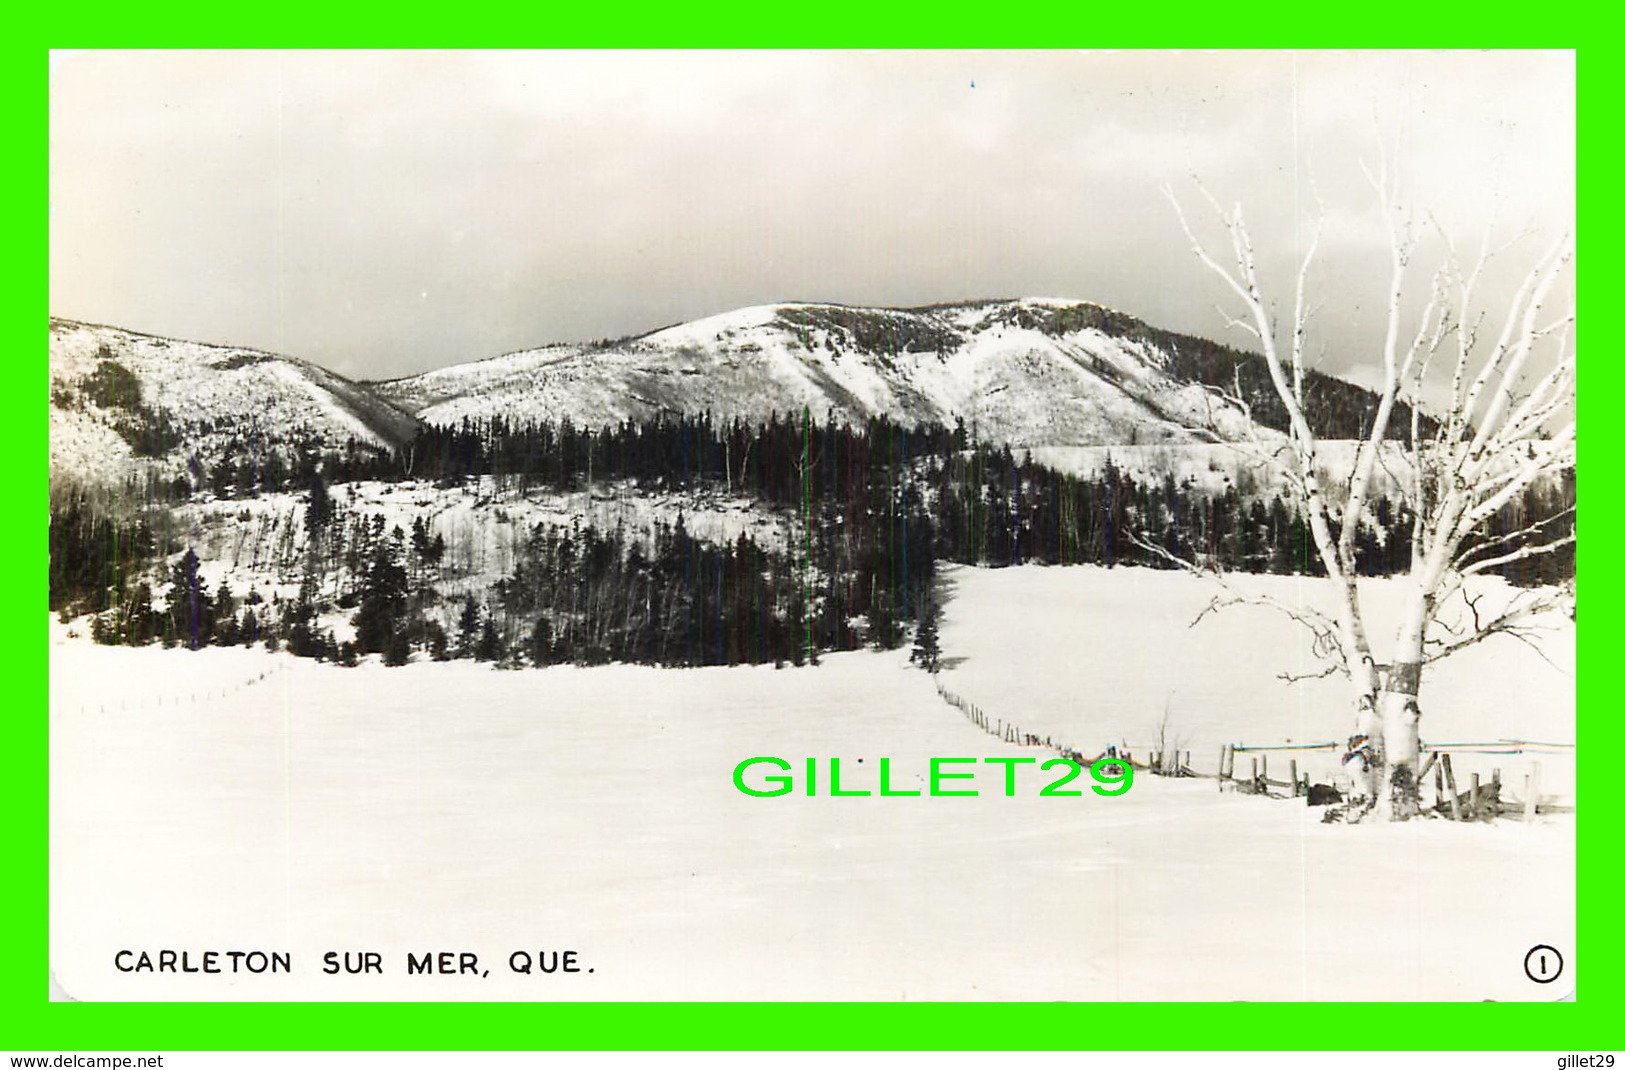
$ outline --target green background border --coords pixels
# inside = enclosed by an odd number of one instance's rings
[[[711,46],[988,47],[1361,44],[1370,46],[1488,44],[1570,47],[1581,40],[1581,203],[1603,206],[1588,216],[1589,248],[1616,247],[1614,144],[1619,136],[1617,35],[1596,14],[1508,5],[1206,5],[1186,11],[1167,5],[1004,4],[988,6],[712,7],[618,5],[571,12],[461,5],[420,12],[404,6],[363,11],[300,3],[261,9],[223,5],[89,7],[26,14],[5,51],[10,236],[5,302],[8,351],[0,446],[19,461],[3,477],[24,521],[0,525],[0,542],[16,594],[0,617],[0,650],[10,673],[0,797],[7,843],[0,857],[0,1050],[761,1048],[1474,1049],[1604,1050],[1619,1043],[1622,961],[1617,828],[1620,795],[1599,777],[1579,822],[1579,953],[1570,957],[1586,984],[1576,1003],[1528,1004],[80,1004],[47,1002],[47,684],[44,612],[46,563],[44,494],[46,261],[47,48],[95,45],[196,47],[325,44],[352,46]],[[1610,441],[1586,445],[1585,545],[1588,622],[1580,637],[1579,703],[1584,755],[1603,771],[1617,752],[1620,732],[1612,676],[1599,668],[1616,661],[1616,503],[1607,491],[1620,446]],[[1586,416],[1604,427],[1622,390],[1622,363],[1605,356],[1586,365]],[[1610,293],[1617,268],[1599,258],[1587,264],[1590,293]],[[1495,896],[1497,888],[1448,886],[1430,891],[1441,896]]]

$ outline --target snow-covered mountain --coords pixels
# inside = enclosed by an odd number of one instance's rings
[[[340,449],[351,439],[363,446],[387,451],[414,436],[419,423],[361,385],[302,360],[249,349],[182,341],[53,317],[49,330],[51,472],[114,478],[143,469],[168,477],[211,468],[240,454],[259,458],[311,449]]]
[[[749,307],[613,343],[547,346],[372,385],[381,396],[428,422],[445,424],[500,415],[514,419],[570,419],[580,427],[680,412],[763,419],[775,412],[861,420],[880,413],[907,423],[963,420],[984,439],[1019,445],[1087,445],[1200,441],[1191,428],[1208,428],[1227,438],[1241,435],[1244,417],[1201,385],[1174,377],[1168,338],[1132,317],[1087,302],[1023,298],[901,309],[798,303]]]
[[[119,480],[134,473],[232,481],[228,469],[358,445],[382,451],[407,443],[424,423],[455,424],[466,418],[569,421],[582,428],[675,414],[766,420],[773,413],[859,422],[880,414],[905,424],[962,422],[983,441],[1071,456],[1102,447],[1183,447],[1247,437],[1247,417],[1219,394],[1240,382],[1264,438],[1285,425],[1261,358],[1205,340],[1164,331],[1121,312],[1083,301],[1031,298],[966,302],[902,309],[799,303],[748,307],[614,342],[550,345],[379,383],[353,382],[305,361],[255,350],[182,341],[62,319],[50,320],[52,472]],[[1311,372],[1305,400],[1329,440],[1362,434],[1375,399],[1361,387]],[[1219,468],[1197,448],[1190,459],[1218,472]]]

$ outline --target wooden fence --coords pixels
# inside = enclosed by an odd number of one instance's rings
[[[279,657],[273,665],[257,674],[231,682],[219,684],[198,690],[134,697],[120,697],[116,703],[105,702],[92,705],[81,704],[76,707],[78,715],[97,715],[118,714],[186,705],[195,705],[200,699],[206,702],[228,697],[287,669],[287,660]],[[51,717],[60,718],[67,709],[52,704]]]
[[[1162,776],[1215,779],[1220,789],[1283,799],[1306,798],[1310,806],[1338,801],[1342,794],[1330,783],[1313,784],[1311,773],[1300,765],[1298,754],[1332,755],[1337,760],[1344,745],[1336,742],[1268,745],[1223,744],[1216,775],[1193,769],[1190,750],[1152,748],[1142,760],[1111,746],[1094,755],[1049,736],[1027,731],[1017,724],[992,714],[945,687],[939,676],[932,677],[939,696],[973,724],[1006,743],[1044,747],[1084,765],[1108,756],[1140,771]],[[1433,777],[1431,811],[1457,821],[1489,820],[1499,816],[1516,816],[1531,822],[1538,814],[1573,813],[1575,807],[1541,802],[1541,766],[1537,760],[1523,779],[1521,795],[1515,799],[1505,797],[1501,768],[1494,768],[1487,783],[1477,772],[1463,788],[1456,780],[1450,752],[1501,755],[1573,750],[1572,744],[1509,739],[1477,743],[1458,742],[1423,745],[1426,760],[1418,774],[1419,791],[1424,790],[1430,773]],[[1237,776],[1237,755],[1248,757],[1244,775]],[[1272,753],[1276,762],[1276,776],[1270,770]]]
[[[1416,777],[1424,808],[1455,821],[1486,821],[1501,816],[1516,816],[1530,822],[1540,814],[1574,812],[1574,807],[1541,801],[1541,764],[1536,760],[1524,776],[1519,798],[1506,798],[1500,767],[1493,769],[1487,782],[1475,771],[1464,787],[1456,779],[1451,752],[1480,754],[1511,755],[1573,749],[1573,745],[1522,740],[1501,740],[1476,743],[1424,744],[1422,750],[1426,757]],[[1219,769],[1220,788],[1279,797],[1308,797],[1311,806],[1338,800],[1340,793],[1333,784],[1313,784],[1307,771],[1300,775],[1298,758],[1288,759],[1287,779],[1272,779],[1269,769],[1270,752],[1338,752],[1340,743],[1296,745],[1250,746],[1227,744],[1221,749]],[[1245,777],[1236,775],[1236,754],[1247,753],[1249,764]],[[1433,778],[1431,807],[1425,796],[1430,771]]]
[[[1161,751],[1153,750],[1143,759],[1137,759],[1126,750],[1121,753],[1111,746],[1091,756],[1081,749],[1056,740],[1050,735],[1040,735],[1026,731],[1016,724],[989,714],[979,706],[946,688],[938,677],[933,677],[937,692],[947,704],[957,709],[973,724],[1004,742],[1046,748],[1083,765],[1091,764],[1103,758],[1111,758],[1130,766],[1138,772],[1147,772],[1155,775],[1185,777],[1211,776],[1195,772],[1191,767],[1191,751],[1176,749]]]

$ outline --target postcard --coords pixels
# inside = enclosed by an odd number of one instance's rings
[[[1554,1001],[1576,989],[1574,54],[1563,52],[104,52],[54,53],[51,81],[50,560],[50,952],[54,998],[93,1001]]]

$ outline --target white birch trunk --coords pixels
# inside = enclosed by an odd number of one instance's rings
[[[1424,647],[1427,626],[1432,617],[1433,597],[1421,588],[1412,593],[1396,638],[1392,658],[1384,677],[1378,708],[1382,745],[1382,781],[1375,797],[1377,816],[1389,820],[1405,820],[1419,814],[1420,720],[1419,690],[1425,658]]]
[[[1338,596],[1335,628],[1316,626],[1317,641],[1335,639],[1335,661],[1351,684],[1355,723],[1343,764],[1354,782],[1345,817],[1404,820],[1419,814],[1420,686],[1424,665],[1557,604],[1542,597],[1484,623],[1475,618],[1473,634],[1450,643],[1429,642],[1428,630],[1441,603],[1468,575],[1572,543],[1574,535],[1550,537],[1537,524],[1512,534],[1533,540],[1473,561],[1475,531],[1541,476],[1572,464],[1574,383],[1569,314],[1542,326],[1537,316],[1573,252],[1567,238],[1555,245],[1526,276],[1507,313],[1500,336],[1473,377],[1468,375],[1478,333],[1470,310],[1472,289],[1488,255],[1488,245],[1470,274],[1460,276],[1452,255],[1438,276],[1411,343],[1400,351],[1403,283],[1416,245],[1409,222],[1396,222],[1390,210],[1395,200],[1385,171],[1377,186],[1389,224],[1391,267],[1378,403],[1369,432],[1358,448],[1340,517],[1329,504],[1316,467],[1317,435],[1306,418],[1303,393],[1307,274],[1318,243],[1318,229],[1299,263],[1289,346],[1277,346],[1278,325],[1261,292],[1252,244],[1239,207],[1227,213],[1209,196],[1230,237],[1235,266],[1222,265],[1197,239],[1171,190],[1166,191],[1196,256],[1228,285],[1250,314],[1231,323],[1254,334],[1288,418],[1289,458],[1275,461],[1292,483],[1326,573]],[[1392,413],[1406,388],[1412,408],[1409,459],[1416,471],[1411,591],[1386,664],[1379,669],[1366,634],[1356,580],[1358,532]],[[1429,443],[1422,439],[1416,412],[1430,359],[1451,335],[1460,343],[1443,430]],[[1559,339],[1556,365],[1527,383],[1522,374],[1537,343],[1546,336]]]

